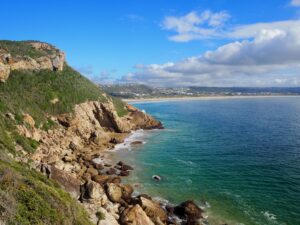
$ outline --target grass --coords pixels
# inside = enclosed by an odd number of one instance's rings
[[[22,165],[18,163],[0,160],[0,220],[6,222],[6,224],[65,224],[70,224],[87,225],[91,224],[88,215],[82,206],[81,206],[67,193],[62,190],[57,183],[47,178],[39,173],[29,169],[26,165]]]
[[[35,126],[42,129],[47,130],[54,128],[57,124],[49,118],[53,115],[55,115],[73,112],[74,106],[87,101],[95,101],[106,102],[110,99],[113,103],[119,116],[123,116],[127,114],[125,103],[116,98],[106,97],[105,93],[96,85],[87,79],[66,64],[63,71],[58,72],[54,72],[50,70],[32,71],[12,71],[8,80],[4,83],[0,83],[0,224],[5,221],[5,224],[65,224],[86,225],[90,224],[87,213],[69,194],[62,190],[58,184],[35,171],[31,170],[27,164],[21,164],[14,161],[8,156],[8,153],[17,154],[15,150],[16,144],[21,145],[26,152],[33,153],[37,148],[39,143],[34,140],[25,137],[19,134],[16,130],[16,125],[25,125],[29,129],[33,129],[27,124],[23,122],[23,114],[29,114],[35,121]],[[35,50],[28,42],[0,41],[0,48],[10,52],[12,56],[28,56],[34,58],[40,57],[49,54],[49,50]],[[99,220],[103,219],[105,215],[97,214]],[[54,99],[58,100],[54,104]],[[12,114],[14,119],[10,118]]]
[[[20,144],[27,152],[33,152],[38,145],[31,140],[17,135],[11,135],[14,133],[16,124],[23,124],[22,114],[27,113],[32,116],[36,123],[36,126],[46,130],[53,128],[56,124],[49,117],[53,115],[68,113],[73,111],[75,104],[79,104],[88,101],[97,101],[104,102],[108,101],[103,92],[99,87],[65,64],[64,70],[60,72],[54,72],[50,70],[34,71],[13,71],[6,83],[0,84],[0,145],[13,152],[14,150],[14,142]],[[124,103],[120,99],[113,98],[113,102],[119,116],[123,116],[127,114]],[[4,116],[7,113],[13,113],[15,116],[15,121],[14,123]],[[54,104],[50,101],[57,98],[58,102]]]
[[[1,40],[0,43],[0,49],[3,49],[10,53],[13,57],[20,56],[28,56],[32,58],[36,58],[52,54],[58,51],[58,50],[53,47],[53,50],[38,50],[32,47],[29,43],[31,41],[17,41]]]

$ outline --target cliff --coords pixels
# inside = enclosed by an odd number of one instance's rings
[[[53,46],[49,44],[40,42],[35,42],[31,41],[25,42],[0,41],[0,81],[5,82],[8,78],[11,72],[15,70],[42,70],[47,69],[55,71],[62,71],[63,69],[65,58],[65,53],[57,49]]]
[[[108,212],[108,206],[118,208],[108,198],[101,185],[91,179],[93,174],[93,180],[98,179],[94,166],[100,170],[100,165],[92,164],[92,159],[98,157],[105,150],[110,149],[125,138],[132,130],[162,128],[161,123],[135,108],[107,95],[96,85],[92,83],[68,66],[64,53],[50,44],[32,41],[21,42],[9,41],[0,41],[0,105],[0,206],[1,210],[0,219],[0,224],[90,224],[101,219],[101,224],[117,221],[112,212]],[[128,171],[124,170],[123,175],[128,175]],[[98,199],[102,199],[102,203],[98,204]],[[104,201],[107,207],[103,208]],[[71,193],[72,197],[64,191]]]
[[[129,184],[122,183],[122,178],[128,176],[134,168],[121,161],[114,165],[102,154],[124,140],[133,130],[163,128],[161,123],[149,115],[128,104],[110,96],[70,67],[65,60],[65,54],[50,44],[30,41],[20,42],[0,41],[0,74],[2,83],[0,83],[0,224],[73,224],[126,225],[198,224],[202,216],[202,211],[193,201],[187,201],[175,207],[158,202],[146,195],[135,196],[133,187]]]

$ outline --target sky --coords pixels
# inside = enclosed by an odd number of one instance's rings
[[[11,40],[36,40],[48,42],[63,50],[67,54],[67,63],[95,82],[104,83],[141,83],[153,86],[251,86],[259,87],[274,86],[300,86],[300,0],[162,0],[53,0],[49,1],[31,0],[15,0],[1,2],[0,39]]]

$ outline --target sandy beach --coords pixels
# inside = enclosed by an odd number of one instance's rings
[[[142,103],[161,102],[180,101],[184,101],[203,100],[210,100],[229,99],[236,99],[255,98],[265,98],[284,97],[299,97],[299,95],[258,95],[251,95],[247,96],[209,96],[189,97],[179,97],[157,98],[153,98],[133,99],[124,99],[122,100],[128,103]]]

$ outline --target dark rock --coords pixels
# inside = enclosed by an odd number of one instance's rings
[[[108,175],[115,175],[117,171],[115,170],[117,169],[111,168],[105,173]]]
[[[161,181],[161,177],[157,175],[153,175],[152,178],[153,180],[157,181]]]
[[[133,167],[132,167],[128,165],[124,164],[121,166],[121,170],[124,171],[133,170]]]
[[[132,144],[130,145],[139,145],[144,143],[141,141],[134,141],[130,143]]]
[[[187,220],[191,221],[202,218],[202,209],[197,206],[193,201],[189,200],[182,203],[174,208],[174,213],[179,217],[183,219],[187,219]]]
[[[119,176],[129,176],[130,172],[128,171],[122,171],[124,170],[120,171]]]
[[[119,161],[117,164],[117,165],[122,166],[124,165],[124,162],[123,161]]]
[[[106,182],[108,182],[110,178],[109,176],[105,175],[96,175],[92,177],[92,180],[102,185],[106,184]]]

